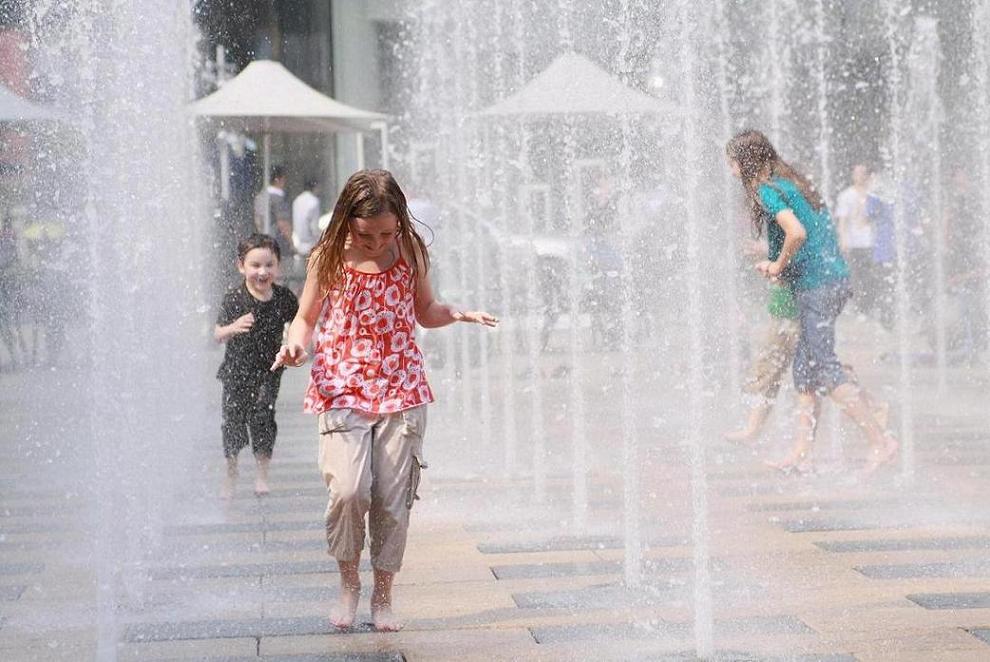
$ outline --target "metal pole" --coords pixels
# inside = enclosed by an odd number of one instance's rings
[[[267,117],[264,121],[263,136],[263,177],[262,188],[265,203],[264,210],[264,223],[263,232],[266,234],[271,234],[271,205],[269,197],[268,190],[271,174],[271,139]]]

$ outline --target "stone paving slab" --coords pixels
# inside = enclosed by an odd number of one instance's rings
[[[44,570],[44,564],[38,563],[0,563],[0,575],[13,575],[36,574]]]
[[[515,542],[486,542],[477,544],[477,549],[484,554],[499,554],[562,551],[597,550],[604,549],[621,549],[624,544],[623,538],[619,536],[557,536],[546,539]],[[689,544],[686,539],[675,537],[665,537],[661,538],[651,538],[647,545],[651,548],[677,546]]]
[[[990,592],[979,592],[977,593],[934,593],[912,594],[906,595],[907,599],[929,610],[983,609],[990,609]]]
[[[134,624],[127,626],[123,638],[126,642],[137,643],[151,641],[195,640],[200,639],[257,638],[277,636],[327,634],[343,636],[355,632],[372,632],[373,628],[370,623],[360,623],[345,631],[333,628],[326,617],[308,617],[302,618],[220,620]]]
[[[825,518],[803,519],[783,521],[778,525],[790,533],[804,533],[838,531],[879,530],[903,528],[903,526],[890,524],[882,524],[875,522]]]
[[[579,588],[550,591],[537,591],[513,593],[512,598],[518,607],[524,609],[556,609],[573,610],[612,609],[656,605],[668,601],[681,601],[685,595],[684,590],[675,590],[669,586],[647,586],[636,589],[630,589],[620,584],[609,583]]]
[[[840,553],[927,550],[990,549],[990,536],[965,536],[937,537],[927,538],[891,539],[850,540],[836,541],[817,541],[813,544],[826,551]]]
[[[328,560],[324,561],[300,562],[276,562],[260,564],[225,565],[176,567],[157,568],[149,570],[150,577],[155,580],[182,580],[208,578],[312,574],[338,574],[338,565],[335,561]],[[370,561],[362,559],[361,570],[371,570]]]
[[[882,565],[884,564],[859,566],[854,569],[870,578],[884,580],[922,578],[988,577],[990,577],[990,559],[983,558],[940,563],[897,564]]]
[[[243,657],[217,657],[197,658],[202,662],[405,662],[406,658],[399,652],[390,653],[384,652],[380,653],[370,652],[368,653],[336,653],[289,655],[274,655]],[[155,657],[154,662],[188,662],[189,658],[159,658]]]
[[[968,629],[967,632],[986,644],[990,645],[990,627],[986,628],[976,628]],[[988,652],[988,658],[990,658],[990,652]]]
[[[0,601],[15,601],[19,599],[26,589],[28,587],[21,585],[4,585],[0,587]]]
[[[619,623],[589,624],[531,628],[534,638],[540,644],[587,639],[647,639],[668,637],[680,640],[691,635],[693,624],[685,622],[674,622],[655,620],[648,623]],[[726,636],[741,633],[810,635],[815,632],[797,618],[787,615],[767,617],[754,617],[726,620],[716,620],[714,624],[715,636]]]
[[[279,522],[255,522],[233,523],[199,524],[167,527],[164,532],[166,536],[207,535],[233,533],[308,530],[325,530],[325,522],[311,518],[306,520]]]

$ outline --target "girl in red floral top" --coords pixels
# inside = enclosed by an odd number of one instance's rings
[[[374,580],[371,602],[372,621],[377,630],[394,631],[402,627],[390,609],[393,575],[401,568],[410,514],[423,463],[422,447],[427,405],[434,397],[425,376],[423,357],[415,341],[416,324],[430,329],[464,321],[494,327],[498,321],[486,312],[465,312],[436,300],[428,278],[429,258],[425,244],[412,225],[404,195],[389,171],[363,170],[352,175],[341,192],[330,223],[312,253],[298,311],[272,368],[304,365],[311,340],[315,348],[310,383],[305,396],[304,410],[319,415],[319,465],[330,496],[325,517],[329,552],[340,566],[341,599],[329,618],[334,626],[345,629],[354,623],[360,592],[359,561],[363,546],[367,515]]]

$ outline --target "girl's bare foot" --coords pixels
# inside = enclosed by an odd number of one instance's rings
[[[899,451],[900,445],[898,441],[891,436],[887,436],[882,447],[872,449],[868,460],[863,472],[863,476],[870,476],[883,466],[891,463],[895,461]]]
[[[332,610],[329,618],[331,625],[340,629],[350,628],[354,624],[360,595],[360,585],[343,587],[342,586],[339,603]]]
[[[256,477],[254,491],[257,496],[261,496],[268,495],[270,491],[269,487],[266,481],[260,477]]]
[[[390,604],[386,602],[378,603],[373,598],[371,613],[374,626],[377,631],[382,632],[396,632],[402,629],[404,624],[397,618],[393,612]]]
[[[734,443],[748,444],[754,441],[757,435],[757,431],[746,427],[724,433],[723,438],[727,441]]]
[[[769,467],[787,474],[794,472],[801,474],[813,473],[814,469],[813,463],[810,457],[810,452],[804,449],[794,449],[786,457],[778,461],[765,460],[764,464]]]

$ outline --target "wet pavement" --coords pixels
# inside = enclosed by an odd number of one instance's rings
[[[566,438],[550,444],[545,499],[537,500],[523,445],[517,474],[506,475],[499,450],[464,446],[472,441],[441,434],[427,441],[431,469],[424,476],[404,566],[395,583],[396,608],[408,623],[401,633],[375,633],[368,623],[369,570],[365,561],[359,625],[345,633],[330,628],[326,617],[337,592],[337,572],[323,545],[324,492],[316,468],[315,423],[297,412],[306,374],[289,374],[280,399],[280,434],[272,474],[273,493],[260,499],[252,494],[253,469],[245,465],[237,493],[228,504],[217,498],[220,476],[219,439],[197,446],[191,485],[137,568],[139,589],[120,597],[118,655],[123,660],[282,660],[289,661],[452,660],[694,660],[695,583],[688,455],[678,443],[640,441],[642,573],[636,585],[624,580],[623,471],[613,460],[620,440],[601,437],[591,453],[588,505],[582,526],[574,512]],[[711,440],[707,455],[711,586],[715,658],[730,660],[990,660],[990,435],[981,403],[984,385],[969,386],[961,374],[949,405],[937,407],[931,393],[917,392],[916,473],[910,480],[893,467],[866,482],[855,475],[865,450],[854,434],[823,444],[817,475],[783,476],[764,468],[760,458],[775,454],[780,444],[747,449]],[[92,536],[80,523],[88,506],[70,484],[42,482],[24,452],[23,426],[5,425],[0,435],[7,461],[0,465],[0,660],[82,660],[95,656],[95,577],[90,558],[77,553]],[[2,419],[18,416],[12,406],[38,388],[29,375],[5,375]],[[430,423],[442,429],[450,410],[439,410]]]

